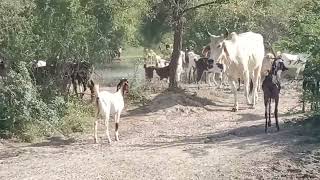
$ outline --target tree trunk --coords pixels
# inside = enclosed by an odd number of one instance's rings
[[[183,24],[182,15],[181,15],[177,12],[175,13],[174,14],[175,25],[174,30],[174,39],[173,50],[169,67],[170,67],[169,78],[170,83],[169,84],[169,88],[174,88],[178,87],[178,83],[176,77],[177,79],[176,73],[178,60],[180,55],[180,52],[182,48],[182,36]]]

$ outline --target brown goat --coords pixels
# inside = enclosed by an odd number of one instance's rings
[[[265,116],[266,121],[265,124],[265,131],[267,134],[267,127],[271,127],[271,102],[273,98],[275,101],[275,106],[274,115],[275,117],[277,130],[279,131],[278,116],[278,110],[279,96],[281,88],[280,83],[280,78],[281,72],[287,70],[287,69],[284,65],[283,61],[280,58],[279,60],[275,60],[272,65],[272,69],[271,70],[265,78],[262,84],[262,89],[264,93]]]

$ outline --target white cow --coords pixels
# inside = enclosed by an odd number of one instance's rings
[[[297,79],[300,72],[304,70],[306,62],[308,58],[308,55],[302,54],[295,55],[287,53],[281,53],[279,50],[277,53],[277,57],[282,59],[284,61],[284,65],[288,68],[292,68],[296,69],[295,79]]]
[[[200,55],[196,54],[192,51],[190,51],[187,53],[188,59],[188,63],[186,63],[187,65],[185,72],[187,73],[187,79],[189,82],[190,83],[192,78],[194,80],[195,80],[196,64],[195,62],[199,59],[200,59]]]
[[[261,69],[264,56],[264,46],[263,39],[262,35],[257,33],[249,32],[238,34],[234,32],[230,34],[231,39],[226,39],[229,38],[229,33],[228,32],[224,35],[216,36],[209,33],[211,37],[210,50],[210,59],[217,61],[226,65],[226,73],[228,77],[231,84],[234,95],[234,104],[233,111],[237,111],[238,109],[237,84],[238,78],[244,79],[245,83],[245,93],[246,99],[248,104],[252,104],[249,98],[249,83],[251,78],[253,80],[252,107],[254,107],[256,103],[257,87],[259,82]]]

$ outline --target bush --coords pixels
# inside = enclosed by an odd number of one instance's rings
[[[93,105],[88,105],[86,104],[82,101],[75,99],[74,100],[68,103],[67,104],[67,108],[65,113],[62,119],[59,123],[60,123],[58,126],[60,131],[65,135],[67,136],[71,134],[71,133],[80,132],[84,132],[88,130],[88,126],[89,128],[93,123],[92,117],[93,117],[95,113]]]
[[[50,102],[46,103],[39,94],[40,94],[32,82],[28,71],[24,62],[19,62],[16,67],[14,67],[15,70],[10,69],[7,77],[0,88],[0,136],[5,138],[16,137],[24,141],[30,142],[36,139],[37,137],[48,136],[57,131],[62,132],[64,135],[68,135],[73,132],[83,132],[89,121],[88,120],[92,115],[92,106],[86,106],[82,103],[78,101],[65,102],[64,98],[58,96],[52,97]]]
[[[141,59],[136,59],[134,63],[134,72],[132,77],[128,79],[129,83],[129,90],[128,99],[132,102],[136,103],[140,103],[144,104],[147,100],[146,90],[146,86],[142,79],[141,80],[138,76],[138,68],[141,67],[142,67],[143,61],[139,60]]]
[[[33,84],[28,71],[24,62],[19,62],[15,68],[17,70],[10,70],[6,79],[0,89],[0,110],[1,112],[0,117],[2,121],[0,121],[0,128],[3,134],[9,135],[11,131],[11,135],[15,135],[24,140],[31,141],[35,136],[44,135],[48,132],[50,132],[50,122],[54,122],[58,119],[54,110],[48,108],[47,104],[44,103],[38,95],[36,88]]]

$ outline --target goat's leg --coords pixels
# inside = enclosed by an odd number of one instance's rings
[[[96,116],[94,124],[94,143],[98,143],[98,138],[97,134],[98,126],[98,122],[100,110],[99,108],[98,101],[97,102],[97,106],[96,104],[97,108],[96,106],[97,109]]]
[[[268,99],[265,95],[264,97],[264,101],[265,109],[265,133],[267,133],[268,121]]]
[[[209,86],[211,87],[212,85],[211,80],[212,76],[214,76],[214,73],[207,73],[207,77]],[[214,84],[216,84],[215,80],[214,82],[214,77],[213,79]]]
[[[279,97],[276,97],[275,100],[275,111],[274,111],[276,123],[277,131],[279,131],[280,130],[278,122],[278,109]]]
[[[213,73],[212,71],[211,76],[211,77],[215,86],[217,86],[218,85],[215,79],[216,73]]]
[[[268,127],[271,127],[271,104],[272,100],[270,97],[268,101],[269,105],[268,103],[269,112],[269,116]]]
[[[94,143],[98,143],[98,137],[97,133],[98,125],[98,119],[95,119],[94,126]]]
[[[108,113],[105,114],[105,119],[106,133],[107,138],[109,143],[111,143],[112,142],[110,137],[109,130],[109,122],[110,114]]]
[[[302,111],[304,114],[305,110],[305,93],[303,89],[302,102]]]
[[[197,75],[196,69],[194,69],[193,72],[193,82],[196,83],[197,81],[196,77]]]
[[[75,79],[73,77],[72,79],[72,83],[74,91],[74,92],[78,98],[77,88],[77,84]]]
[[[116,141],[119,141],[119,135],[118,131],[119,127],[120,113],[116,113],[115,116],[115,137]]]
[[[81,96],[80,94],[81,100],[83,98],[84,94],[83,94],[87,89],[87,83],[86,85],[87,80],[83,80],[85,81],[82,81],[83,90]]]

